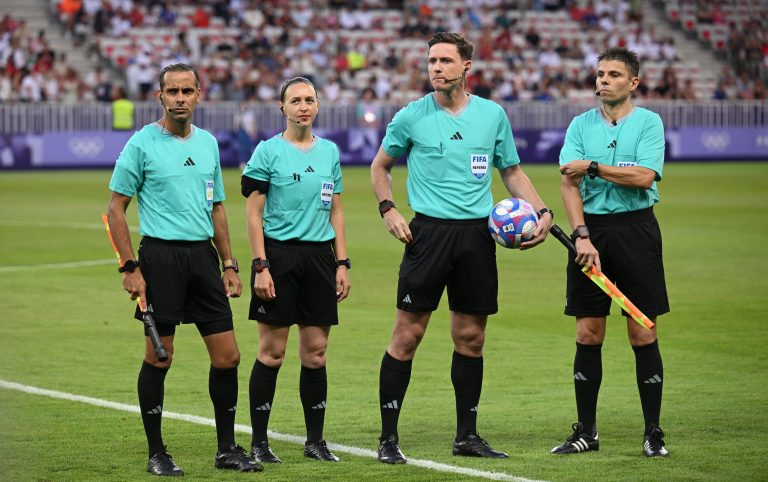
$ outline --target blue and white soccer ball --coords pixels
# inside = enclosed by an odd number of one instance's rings
[[[495,205],[488,218],[488,225],[491,236],[498,244],[506,248],[519,248],[520,244],[533,238],[538,222],[538,217],[532,205],[526,201],[518,198],[513,197],[502,200]]]

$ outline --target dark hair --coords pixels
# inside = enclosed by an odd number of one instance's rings
[[[308,79],[304,77],[299,76],[286,80],[282,85],[280,91],[280,101],[284,103],[285,97],[285,93],[288,87],[297,83],[305,83],[311,86],[315,92],[315,96],[317,97],[317,90],[313,83]]]
[[[464,38],[460,33],[438,32],[429,40],[428,45],[430,48],[436,44],[443,43],[451,44],[455,45],[462,60],[471,60],[474,48],[472,42]]]
[[[605,60],[615,60],[623,62],[626,66],[631,77],[637,77],[639,74],[640,65],[637,54],[634,52],[624,48],[609,48],[600,54],[597,59],[598,63]]]
[[[162,69],[159,75],[159,82],[160,90],[162,91],[164,87],[164,77],[167,72],[190,72],[194,73],[195,79],[195,85],[199,88],[200,84],[200,80],[199,75],[196,69],[192,66],[188,64],[182,63],[177,63],[168,65]]]

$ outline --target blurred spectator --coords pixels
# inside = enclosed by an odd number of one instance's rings
[[[114,130],[133,130],[134,126],[134,103],[126,97],[126,93],[122,86],[117,85],[113,88],[112,95],[112,125]]]

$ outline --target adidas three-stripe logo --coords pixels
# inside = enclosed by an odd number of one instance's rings
[[[578,373],[574,374],[574,379],[576,380],[585,381],[589,380],[580,372],[576,372]]]
[[[410,297],[409,294],[406,294],[406,295],[402,300],[403,303],[410,303],[412,302]]]
[[[459,131],[456,131],[454,135],[449,139],[453,140],[463,140],[463,138]]]
[[[577,451],[578,452],[589,450],[589,448],[588,444],[583,438],[579,438],[579,439],[571,443],[571,444]]]
[[[227,410],[227,411],[232,412],[236,412],[237,408],[237,404],[235,404],[235,405]]]
[[[267,402],[262,405],[258,407],[255,408],[255,410],[260,411],[270,411],[271,409],[271,404],[268,402]]]
[[[314,410],[321,410],[326,408],[326,402],[325,400],[320,403],[311,407]]]
[[[616,148],[617,142],[618,141],[614,140],[606,147],[609,148]]]
[[[316,171],[311,167],[313,166],[308,166],[305,170],[304,172],[307,173],[312,173]]]
[[[265,314],[266,312],[264,306],[259,306],[259,308],[257,310],[258,314],[259,313]]]
[[[397,400],[393,400],[383,405],[382,404],[382,408],[398,409],[398,405]]]
[[[645,384],[651,384],[662,383],[662,379],[660,378],[658,374],[655,375],[647,380],[644,381]]]
[[[162,412],[162,407],[163,406],[159,405],[158,406],[148,411],[147,410],[147,414],[155,414],[153,415],[161,414]]]
[[[476,404],[476,406],[470,409],[469,411],[472,412],[478,412],[478,407]]]
[[[195,164],[191,157],[187,157],[189,158],[185,161],[184,166],[195,166]]]

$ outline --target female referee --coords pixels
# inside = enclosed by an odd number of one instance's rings
[[[286,130],[259,144],[245,167],[242,178],[242,192],[246,199],[249,241],[253,256],[251,282],[252,290],[249,318],[259,321],[259,351],[250,378],[250,409],[253,431],[252,448],[254,461],[279,464],[280,460],[270,449],[267,437],[267,426],[274,396],[278,372],[283,362],[290,325],[299,325],[300,393],[307,432],[304,456],[334,463],[340,459],[331,453],[322,437],[327,394],[326,350],[331,326],[338,324],[337,304],[348,296],[350,287],[348,270],[352,267],[346,252],[344,215],[341,202],[342,182],[338,146],[311,133],[319,105],[316,88],[307,78],[295,77],[283,83],[280,93],[280,109],[286,120]]]

